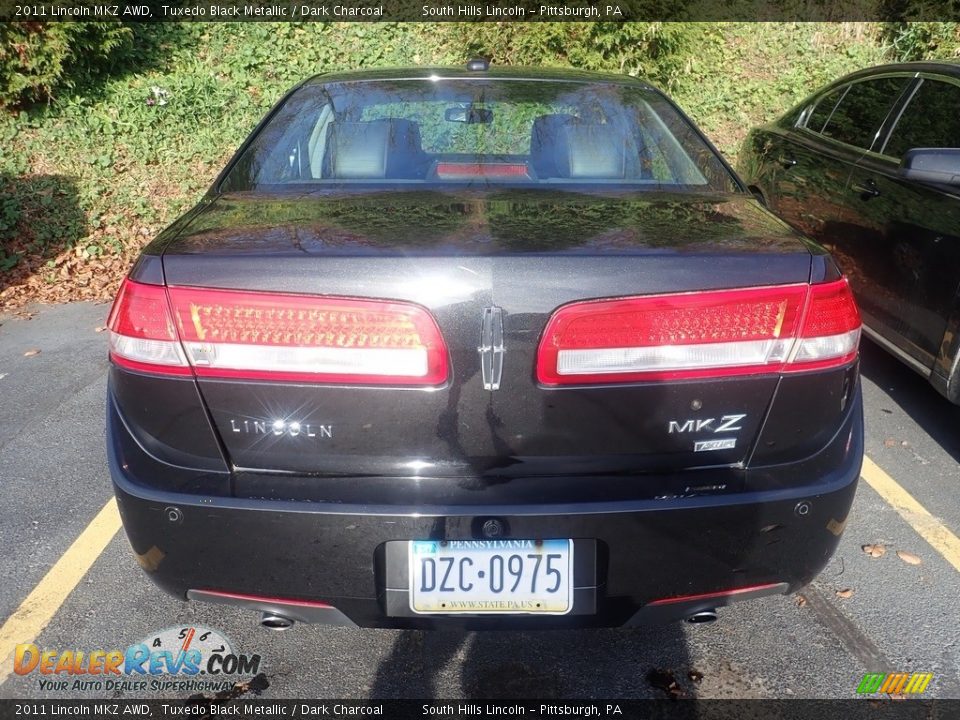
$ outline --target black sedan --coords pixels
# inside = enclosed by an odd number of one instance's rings
[[[934,387],[954,403],[960,403],[960,74],[960,64],[949,62],[890,64],[852,74],[820,90],[782,118],[749,134],[741,155],[743,174],[754,191],[784,220],[831,251],[850,281],[863,314],[864,330],[875,341],[930,380]]]
[[[657,89],[630,77],[564,71],[492,69],[478,61],[467,67],[346,73],[316,77],[293,89],[255,130],[200,203],[147,246],[118,293],[109,321],[112,363],[107,410],[109,464],[124,525],[139,562],[163,589],[184,600],[226,603],[258,611],[266,627],[285,628],[298,621],[401,628],[610,626],[678,618],[712,621],[715,608],[736,600],[789,592],[815,578],[839,543],[856,487],[864,446],[858,364],[860,318],[848,285],[828,255],[763,208],[684,115]]]

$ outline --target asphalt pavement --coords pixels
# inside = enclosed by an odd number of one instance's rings
[[[960,535],[960,408],[949,405],[924,380],[865,340],[862,356],[868,458],[933,517],[901,509],[871,483],[862,482],[838,552],[822,575],[800,594],[740,603],[720,610],[720,621],[709,625],[680,624],[632,630],[467,633],[372,630],[300,626],[283,633],[263,630],[252,613],[216,606],[181,603],[157,590],[136,563],[122,530],[112,537],[75,588],[45,602],[52,609],[49,623],[32,641],[42,649],[120,649],[169,627],[201,626],[218,630],[243,652],[261,654],[265,698],[586,698],[660,698],[672,693],[701,698],[851,698],[865,672],[933,672],[925,697],[960,697],[960,568],[934,539]],[[15,637],[22,618],[31,616],[26,600],[111,497],[103,440],[106,361],[105,305],[75,304],[37,308],[31,320],[0,316],[0,480],[4,506],[0,521],[0,596],[5,638]],[[0,670],[0,697],[186,697],[185,692],[90,692],[41,690],[37,674],[16,676],[8,659]],[[882,557],[871,557],[861,549],[868,543],[885,547]]]

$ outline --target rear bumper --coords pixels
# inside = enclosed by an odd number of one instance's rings
[[[546,628],[631,625],[679,618],[740,599],[795,590],[810,582],[824,567],[838,544],[855,492],[863,451],[862,414],[858,397],[855,409],[827,448],[802,462],[765,469],[773,489],[708,496],[561,505],[435,506],[416,508],[256,500],[164,492],[139,483],[131,469],[145,466],[124,456],[131,451],[121,423],[107,424],[110,467],[125,531],[141,565],[161,588],[182,599],[214,600],[253,609],[280,611],[289,600],[302,610],[300,620],[395,628]],[[565,616],[483,617],[414,616],[407,610],[403,546],[408,539],[482,539],[481,525],[489,518],[499,518],[508,538],[573,538],[576,544],[575,595],[573,611]],[[735,589],[741,592],[718,597],[712,594]]]

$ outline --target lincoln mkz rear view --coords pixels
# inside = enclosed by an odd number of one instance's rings
[[[257,611],[270,628],[306,622],[401,628],[615,626],[682,618],[705,620],[733,600],[791,592],[810,582],[827,563],[844,528],[860,471],[863,433],[857,357],[861,320],[846,282],[827,253],[763,209],[689,120],[659,91],[631,77],[565,71],[492,69],[476,61],[467,68],[353,72],[312,78],[292,90],[254,131],[201,202],[146,247],[118,293],[109,321],[111,367],[107,408],[109,462],[125,529],[139,562],[159,586],[180,599],[224,603]]]

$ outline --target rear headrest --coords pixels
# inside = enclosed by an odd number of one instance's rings
[[[530,165],[539,178],[545,178],[559,176],[558,157],[566,155],[566,150],[561,145],[565,139],[561,134],[560,130],[569,124],[576,122],[577,118],[573,115],[567,114],[551,114],[538,117],[534,119],[531,131],[530,156]]]
[[[412,179],[424,177],[425,171],[419,126],[416,122],[405,119],[390,118],[363,122],[332,122],[328,128],[323,168],[323,177],[349,179]]]
[[[563,177],[600,179],[613,178],[627,178],[629,156],[627,138],[609,125],[570,124],[560,129],[564,139],[559,149],[567,151],[559,155],[558,164]]]

